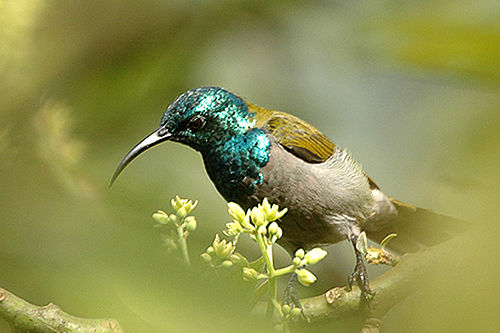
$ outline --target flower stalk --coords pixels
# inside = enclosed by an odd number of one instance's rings
[[[159,210],[152,214],[153,219],[157,222],[157,227],[166,227],[169,231],[168,235],[163,233],[164,245],[166,245],[169,252],[179,252],[181,257],[185,263],[189,266],[191,265],[187,243],[187,238],[191,232],[195,231],[197,226],[196,217],[188,215],[196,208],[198,202],[186,199],[182,199],[178,196],[171,200],[171,205],[175,213],[168,215],[165,211]]]
[[[326,256],[326,251],[316,248],[306,252],[302,248],[297,251],[290,265],[279,268],[274,267],[273,247],[275,243],[282,237],[283,232],[279,225],[279,219],[286,215],[287,209],[280,210],[276,204],[271,205],[265,197],[262,203],[245,212],[239,205],[233,202],[228,203],[228,211],[233,220],[226,224],[226,229],[222,232],[232,240],[221,240],[217,234],[212,245],[202,254],[202,258],[215,268],[237,266],[241,267],[243,279],[256,282],[256,294],[265,295],[264,289],[267,289],[267,305],[266,316],[271,319],[275,311],[280,315],[281,321],[280,326],[284,332],[289,332],[289,321],[301,316],[301,310],[297,308],[291,308],[288,304],[282,305],[278,299],[277,284],[279,278],[285,275],[296,273],[298,277],[299,282],[307,286],[317,280],[313,273],[303,267],[317,263]],[[261,256],[252,263],[241,254],[235,251],[240,234],[246,234],[257,243]],[[217,248],[228,247],[229,251],[217,251]],[[229,262],[234,265],[223,264]]]

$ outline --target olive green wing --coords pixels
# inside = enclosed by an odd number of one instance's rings
[[[316,128],[299,118],[283,112],[273,111],[247,103],[251,112],[255,113],[256,126],[265,130],[275,137],[278,142],[288,151],[297,157],[309,163],[324,163],[334,152],[336,145],[332,142]],[[367,176],[371,189],[379,188],[371,178]]]
[[[271,133],[283,147],[291,153],[309,163],[321,163],[326,161],[333,153],[336,145],[314,127],[299,118],[289,114],[280,112],[273,112],[263,124],[262,128]]]

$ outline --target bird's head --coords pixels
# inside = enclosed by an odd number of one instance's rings
[[[243,134],[254,126],[255,122],[254,117],[243,100],[225,89],[217,87],[200,87],[188,91],[179,96],[173,103],[169,105],[160,122],[160,126],[152,133],[140,142],[126,155],[117,168],[111,180],[110,186],[125,167],[136,157],[143,152],[160,143],[168,140],[183,143],[203,153],[207,152],[235,136]]]

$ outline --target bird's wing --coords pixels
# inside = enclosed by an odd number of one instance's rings
[[[274,137],[284,148],[297,157],[309,163],[324,163],[333,153],[336,145],[314,127],[301,119],[292,115],[283,112],[268,110],[247,102],[249,109],[255,116],[256,122],[255,126],[264,129]]]
[[[271,133],[284,148],[296,156],[309,163],[321,163],[326,161],[333,153],[336,145],[332,142],[317,129],[301,119],[289,114],[278,112],[274,112],[264,125],[264,129]]]
[[[255,113],[256,126],[267,131],[288,151],[297,157],[309,163],[322,163],[332,156],[336,145],[332,142],[316,128],[299,118],[287,113],[265,109],[249,103],[247,103],[250,111]],[[377,185],[370,177],[366,176],[372,189],[378,189]]]

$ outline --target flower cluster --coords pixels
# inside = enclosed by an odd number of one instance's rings
[[[228,211],[234,221],[226,224],[226,230],[224,230],[224,234],[231,237],[237,236],[241,233],[247,233],[251,235],[255,234],[256,232],[263,235],[269,234],[271,243],[276,242],[280,237],[281,239],[283,233],[281,229],[275,221],[286,215],[287,210],[286,208],[280,211],[278,205],[274,204],[271,206],[266,197],[262,203],[246,212],[236,203],[232,202],[228,203]]]
[[[321,260],[327,255],[326,251],[320,248],[315,248],[307,252],[302,249],[297,250],[293,259],[293,266],[297,268],[295,272],[297,275],[298,280],[302,285],[307,286],[313,283],[317,280],[316,276],[311,272],[304,268],[299,268],[308,265],[313,265]]]
[[[236,247],[234,242],[220,239],[219,235],[216,235],[212,245],[207,248],[206,252],[201,255],[202,259],[210,264],[212,267],[217,268],[221,267],[226,268],[232,267],[233,265],[244,266],[250,265],[249,264],[245,257],[240,254],[235,252]]]
[[[279,221],[287,212],[286,208],[280,210],[277,204],[271,205],[266,197],[260,204],[246,211],[239,205],[233,202],[228,203],[228,211],[233,220],[225,225],[227,226],[223,232],[229,239],[221,239],[217,234],[211,245],[200,257],[214,268],[223,268],[238,267],[241,271],[244,280],[253,281],[261,298],[266,292],[269,296],[268,303],[268,313],[275,311],[280,315],[281,324],[284,328],[288,327],[288,322],[301,317],[301,308],[295,304],[281,304],[277,297],[277,279],[282,276],[294,273],[301,284],[308,286],[317,280],[316,276],[304,267],[317,263],[328,254],[320,248],[315,248],[311,250],[298,249],[293,256],[291,264],[282,268],[274,268],[273,246],[283,235],[283,231],[279,225]],[[158,226],[168,228],[171,233],[162,235],[169,251],[180,253],[186,263],[190,263],[186,240],[188,235],[196,229],[197,225],[195,217],[189,215],[197,205],[197,201],[182,199],[177,196],[170,203],[175,212],[170,214],[159,210],[152,215]],[[251,262],[245,256],[235,251],[240,234],[247,234],[259,247],[262,256]]]
[[[228,211],[233,220],[226,224],[226,228],[223,232],[227,237],[232,237],[233,241],[220,240],[218,234],[212,244],[201,257],[215,267],[229,267],[236,265],[241,267],[244,280],[252,281],[264,280],[295,272],[300,283],[307,286],[318,280],[315,275],[303,267],[319,262],[326,256],[327,252],[319,248],[315,248],[307,252],[302,249],[297,250],[291,264],[285,268],[275,269],[272,265],[272,245],[282,237],[283,233],[277,221],[286,214],[287,209],[280,210],[277,204],[271,205],[266,197],[262,203],[245,212],[240,205],[233,202],[228,203]],[[258,243],[263,256],[251,264],[242,254],[235,252],[237,240],[240,234],[247,234]],[[266,264],[266,271],[262,270]]]
[[[157,226],[165,226],[169,228],[169,234],[162,234],[164,243],[170,252],[175,252],[180,251],[186,262],[189,263],[189,259],[187,249],[186,239],[190,233],[196,230],[197,222],[195,217],[189,215],[197,206],[198,202],[186,199],[181,199],[178,195],[175,198],[171,200],[171,205],[175,212],[170,215],[163,211],[159,210],[152,214],[153,219],[158,223]]]

